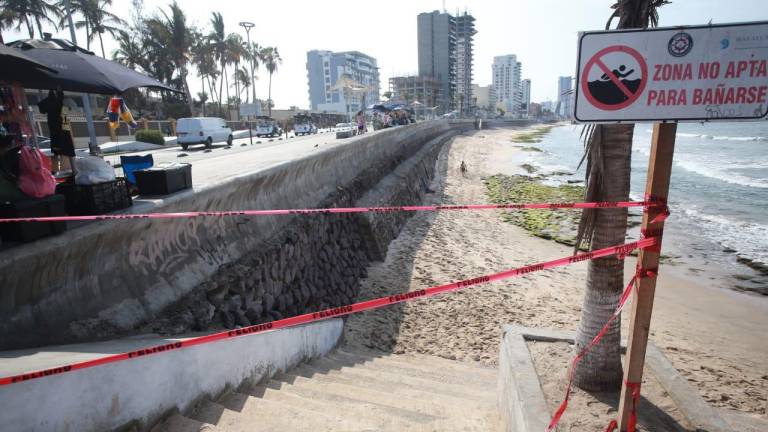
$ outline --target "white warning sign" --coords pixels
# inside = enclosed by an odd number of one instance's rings
[[[701,121],[724,120],[756,120],[768,117],[768,22],[686,27],[590,32],[580,34],[574,115],[576,120],[583,122]]]

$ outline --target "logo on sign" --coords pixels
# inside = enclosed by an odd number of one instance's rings
[[[676,34],[671,37],[668,43],[668,50],[669,54],[675,57],[682,57],[688,54],[692,50],[693,46],[693,40],[689,33],[681,32]]]
[[[632,48],[622,45],[614,45],[597,52],[586,64],[582,75],[581,84],[584,95],[591,104],[600,109],[610,111],[619,110],[627,107],[638,100],[648,80],[648,74],[646,62],[640,54]]]

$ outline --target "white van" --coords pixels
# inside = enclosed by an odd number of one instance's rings
[[[226,141],[228,145],[232,145],[233,138],[232,131],[223,119],[219,118],[201,117],[196,118],[183,118],[178,120],[176,125],[177,141],[182,148],[186,150],[190,144],[204,144],[208,148],[212,147],[214,142],[219,142]]]

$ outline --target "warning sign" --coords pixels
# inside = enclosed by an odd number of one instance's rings
[[[768,116],[768,22],[739,24],[593,32],[582,33],[580,37],[574,113],[576,120],[584,122],[700,121],[761,119]]]

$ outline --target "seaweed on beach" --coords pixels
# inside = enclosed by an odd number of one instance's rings
[[[530,177],[522,175],[507,176],[499,174],[486,179],[487,194],[491,202],[497,204],[544,202],[577,202],[582,200],[584,192],[584,186],[567,184],[558,186],[543,185],[541,177]],[[581,210],[567,209],[556,210],[520,210],[504,212],[502,220],[520,227],[538,237],[551,240],[570,246],[574,245]]]
[[[541,139],[550,132],[553,126],[545,126],[534,129],[534,130],[516,134],[512,137],[511,141],[517,143],[524,143],[528,144],[541,142]]]

